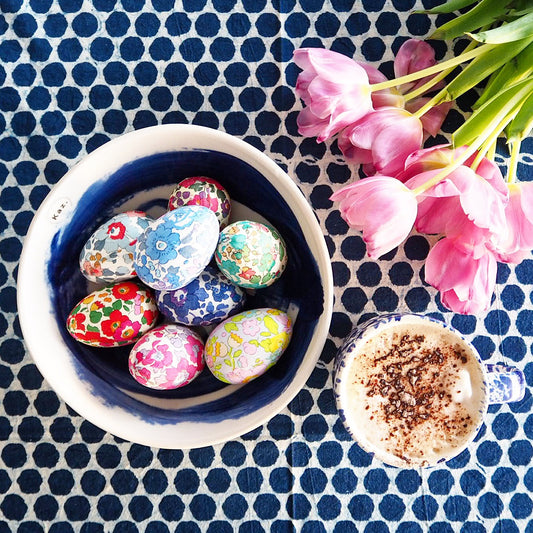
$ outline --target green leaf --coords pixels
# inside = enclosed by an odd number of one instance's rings
[[[418,13],[435,14],[451,13],[452,12],[457,11],[475,3],[476,0],[449,0],[444,3],[434,7],[428,10],[418,11]]]
[[[115,310],[120,310],[122,307],[122,302],[119,298],[112,303],[112,308]]]
[[[533,89],[533,79],[527,79],[503,91],[473,113],[465,123],[455,131],[452,137],[454,147],[457,147],[471,144],[488,131],[492,131],[496,126],[528,97]]]
[[[463,35],[468,32],[472,32],[484,26],[498,21],[504,15],[508,12],[507,2],[504,0],[483,0],[474,7],[462,15],[458,16],[436,29],[431,38],[435,39],[450,40]]]
[[[102,317],[102,313],[98,311],[91,311],[89,315],[89,318],[90,322],[95,323],[97,323],[101,321]]]
[[[518,42],[506,43],[489,49],[484,53],[474,59],[446,86],[447,100],[453,100],[466,92],[488,77],[499,68],[508,63],[528,45],[531,43],[531,39],[526,39]]]
[[[482,43],[495,44],[507,43],[533,36],[533,12],[531,12],[518,18],[511,22],[502,25],[496,28],[486,31],[478,33],[466,33],[473,39]]]
[[[508,142],[520,142],[528,136],[533,127],[533,94],[531,94],[525,101],[516,116],[507,127],[505,131]]]
[[[491,77],[481,95],[472,107],[476,110],[493,97],[497,95],[501,90],[511,86],[528,77],[533,73],[533,41],[517,55],[502,67],[500,71],[496,73]]]
[[[236,331],[238,330],[237,325],[233,322],[229,322],[224,324],[224,329],[229,333],[233,332],[231,331]]]

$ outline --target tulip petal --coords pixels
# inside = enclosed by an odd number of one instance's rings
[[[356,62],[360,67],[364,69],[368,77],[370,84],[375,84],[387,81],[387,77],[383,73],[373,66],[365,62]]]
[[[307,106],[302,112],[303,116],[298,118],[299,133],[306,136],[317,136],[317,142],[325,141],[362,117],[372,109],[372,101],[368,76],[365,70],[352,59],[342,54],[319,48],[302,48],[294,52],[294,61],[303,71],[299,74],[296,84],[296,91]]]
[[[367,164],[371,163],[379,174],[392,176],[403,170],[406,158],[414,151],[420,148],[423,136],[422,127],[420,120],[405,110],[394,107],[383,107],[368,113],[355,123],[347,127],[339,136],[339,147],[345,156],[350,162]],[[371,159],[367,151],[371,151]]]
[[[402,44],[397,53],[394,62],[394,69],[395,77],[399,77],[419,71],[434,65],[435,63],[435,53],[431,45],[424,41],[416,39],[409,39]]]
[[[425,41],[414,39],[409,39],[403,43],[395,57],[394,66],[394,70],[396,78],[419,71],[432,66],[436,64],[435,53],[432,47]],[[402,85],[400,90],[404,94],[424,84],[431,79],[431,75],[411,83]]]
[[[383,128],[376,137],[372,147],[374,165],[379,173],[387,175],[395,175],[404,169],[405,161],[412,152],[420,148],[423,140],[423,132],[422,125],[419,119],[409,114],[405,119],[390,126]],[[402,132],[400,138],[399,128]]]
[[[434,137],[439,133],[443,123],[452,105],[452,102],[444,102],[444,103],[434,106],[420,117],[424,130],[430,135]],[[406,103],[405,109],[412,113],[414,113],[429,101],[430,98],[420,97]]]
[[[516,264],[531,254],[533,247],[533,182],[525,182],[509,185],[509,201],[505,209],[506,223],[506,231],[499,234],[494,237],[493,242],[499,260],[506,263]]]
[[[496,259],[492,253],[486,249],[484,253],[478,257],[474,257],[468,247],[463,246],[459,241],[443,238],[434,245],[430,251],[426,260],[425,275],[426,281],[441,292],[441,300],[444,305],[453,311],[464,314],[483,311],[489,307],[496,281],[497,267]]]
[[[407,237],[411,230],[416,217],[417,205],[416,199],[409,189],[395,178],[380,175],[372,177],[365,178],[338,191],[331,196],[332,201],[340,201],[339,208],[342,216],[352,228],[363,232],[363,239],[367,245],[367,252],[370,258],[378,258],[397,246]]]

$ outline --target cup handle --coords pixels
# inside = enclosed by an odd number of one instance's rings
[[[523,399],[525,392],[525,377],[522,371],[514,367],[501,364],[487,364],[486,367],[488,379],[488,402],[491,404],[497,404],[517,402]]]

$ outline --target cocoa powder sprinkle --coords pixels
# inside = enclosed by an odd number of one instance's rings
[[[425,336],[405,334],[400,337],[396,337],[390,349],[381,351],[374,361],[375,374],[370,373],[366,386],[366,393],[368,397],[378,396],[383,398],[383,411],[385,420],[396,432],[401,431],[404,444],[409,442],[409,434],[413,428],[431,418],[438,424],[447,429],[460,427],[468,428],[468,424],[447,420],[444,408],[452,401],[452,396],[447,392],[453,384],[445,382],[438,384],[444,367],[460,361],[464,365],[467,361],[467,356],[459,346],[447,346],[428,348],[425,344]]]

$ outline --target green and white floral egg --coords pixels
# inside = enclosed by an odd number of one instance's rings
[[[266,287],[275,282],[282,275],[287,263],[287,253],[285,243],[278,231],[272,225],[251,221],[243,220],[232,223],[221,231],[215,255],[216,262],[219,268],[232,282],[241,287],[258,289]]]
[[[292,333],[292,324],[288,315],[281,310],[270,308],[263,308],[245,311],[227,319],[216,327],[209,336],[205,345],[205,360],[206,364],[215,377],[224,382],[232,384],[239,384],[248,382],[262,375],[277,362],[289,344]]]

